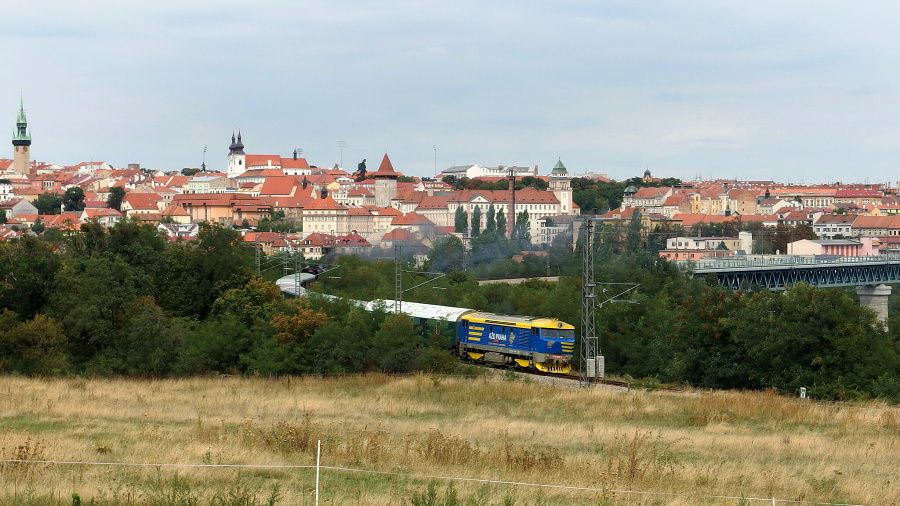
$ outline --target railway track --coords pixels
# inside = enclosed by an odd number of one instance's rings
[[[525,370],[519,368],[497,364],[480,364],[468,361],[469,364],[497,371],[511,372],[526,378],[540,379],[546,383],[554,384],[558,382],[568,384],[567,386],[582,386],[582,380],[579,375],[567,374],[559,374],[539,371]],[[611,380],[603,378],[593,378],[589,383],[591,384],[612,386],[624,389],[630,389],[630,385],[628,382],[619,380]]]

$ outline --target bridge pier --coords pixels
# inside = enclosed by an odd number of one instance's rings
[[[888,285],[880,284],[878,285],[867,285],[857,286],[856,288],[859,299],[860,306],[873,310],[876,314],[877,318],[886,328],[888,319],[888,300],[893,288]]]

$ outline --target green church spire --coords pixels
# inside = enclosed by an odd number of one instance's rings
[[[20,146],[18,145],[26,146],[31,144],[31,137],[27,129],[27,121],[25,112],[23,99],[20,94],[20,108],[18,112],[15,131],[12,140],[14,145]]]

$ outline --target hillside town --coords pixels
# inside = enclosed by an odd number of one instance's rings
[[[375,166],[364,159],[353,169],[312,164],[297,150],[286,156],[254,152],[245,146],[242,132],[233,133],[220,164],[175,170],[151,170],[134,163],[120,168],[99,160],[83,161],[69,165],[31,160],[32,140],[24,105],[20,102],[12,141],[13,159],[0,159],[0,241],[49,229],[73,231],[90,220],[108,226],[126,218],[152,224],[173,241],[195,238],[201,222],[239,228],[245,241],[258,245],[266,254],[299,252],[312,261],[329,253],[358,255],[397,244],[425,251],[439,238],[454,234],[464,242],[488,223],[505,222],[498,227],[510,236],[517,228],[536,248],[562,238],[574,246],[582,213],[573,178],[601,185],[610,183],[608,176],[591,172],[573,176],[560,159],[543,175],[537,166],[454,165],[431,177],[408,176],[396,168],[386,152]],[[900,250],[900,197],[890,185],[849,183],[799,184],[745,180],[674,181],[655,178],[648,170],[621,191],[621,205],[597,213],[600,221],[619,226],[638,220],[645,239],[657,236],[659,255],[676,261],[754,253],[858,256],[873,255]],[[781,249],[762,251],[759,238],[780,227],[806,231]]]

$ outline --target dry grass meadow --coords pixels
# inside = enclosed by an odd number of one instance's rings
[[[879,505],[900,504],[900,408],[876,404],[829,404],[791,399],[769,393],[622,391],[554,387],[498,375],[473,379],[368,375],[333,379],[311,378],[268,379],[204,378],[151,381],[0,377],[0,456],[5,459],[163,463],[313,465],[317,438],[323,441],[323,464],[394,473],[382,474],[328,470],[322,472],[322,505],[471,504],[612,504],[635,505],[764,504],[753,500],[709,498],[720,495]],[[84,504],[265,505],[275,490],[275,504],[313,504],[314,471],[308,469],[124,467],[0,463],[0,504],[71,504],[74,491]],[[454,476],[591,487],[600,490],[584,491],[466,482],[449,483],[426,476]],[[431,502],[425,489],[434,483],[438,499]],[[670,495],[626,493],[622,490],[653,491]]]

